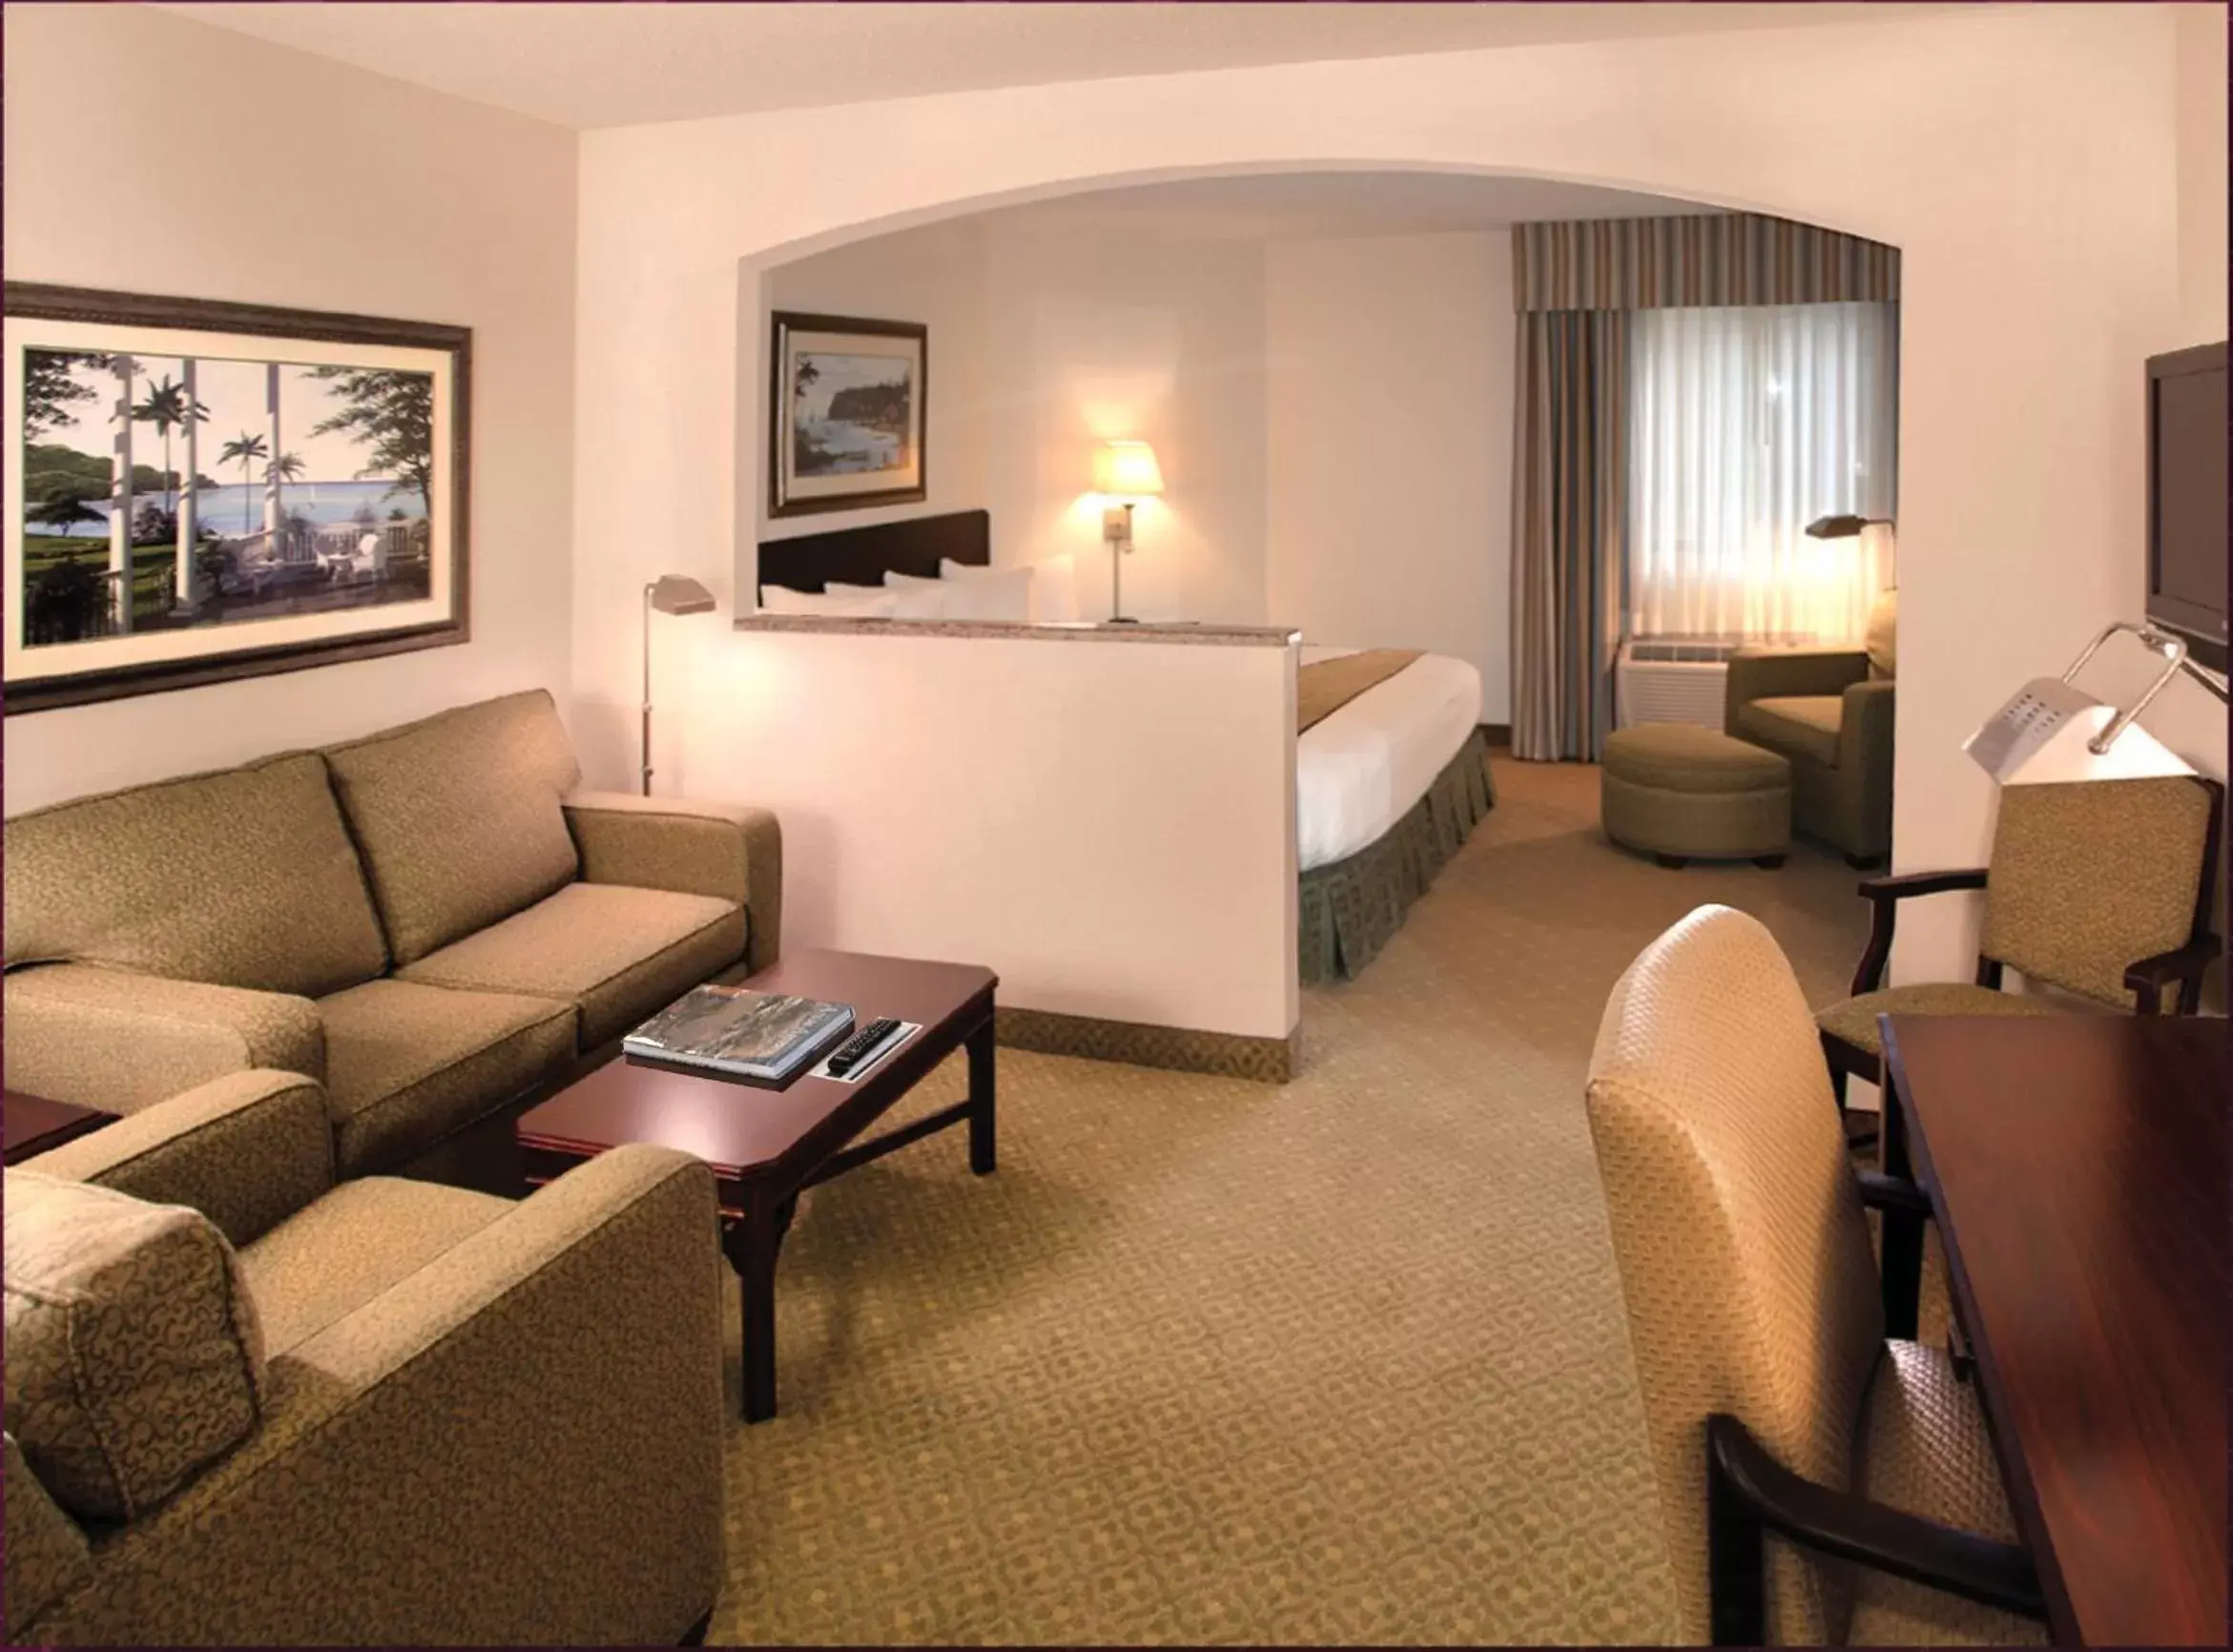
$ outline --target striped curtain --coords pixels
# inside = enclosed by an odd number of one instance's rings
[[[1514,662],[1512,745],[1516,758],[1596,761],[1612,725],[1612,669],[1624,611],[1628,315],[1613,310],[1526,311],[1518,318],[1512,540]]]
[[[1611,727],[1613,662],[1631,607],[1627,543],[1630,313],[1656,308],[1897,301],[1900,255],[1895,247],[1754,214],[1712,215],[1515,225],[1513,233],[1518,335],[1512,507],[1513,750],[1521,758],[1596,760]]]

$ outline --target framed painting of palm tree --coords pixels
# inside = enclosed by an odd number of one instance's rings
[[[773,314],[769,482],[772,518],[918,502],[927,498],[925,419],[927,385],[927,328],[923,324],[777,311]]]
[[[5,290],[5,540],[0,587],[0,697],[8,715],[468,641],[468,440],[470,330],[464,327],[9,281]]]

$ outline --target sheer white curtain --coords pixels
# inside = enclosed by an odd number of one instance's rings
[[[1891,303],[1825,303],[1801,305],[1645,309],[1634,312],[1631,356],[1628,609],[1633,633],[1833,643],[1859,639],[1878,591],[1892,580],[1888,536],[1874,531],[1839,541],[1809,538],[1805,525],[1826,514],[1892,517],[1895,491],[1897,311]]]

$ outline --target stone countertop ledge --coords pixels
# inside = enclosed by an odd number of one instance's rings
[[[819,633],[908,637],[920,636],[1237,647],[1286,647],[1301,640],[1295,628],[1145,622],[1128,624],[1091,622],[1036,624],[966,620],[870,618],[825,614],[755,613],[736,616],[733,627],[739,632]]]

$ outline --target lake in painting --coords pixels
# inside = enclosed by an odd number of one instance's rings
[[[915,379],[913,360],[899,356],[800,350],[796,359],[793,430],[793,469],[799,479],[905,470],[913,462],[910,440],[913,423]]]

